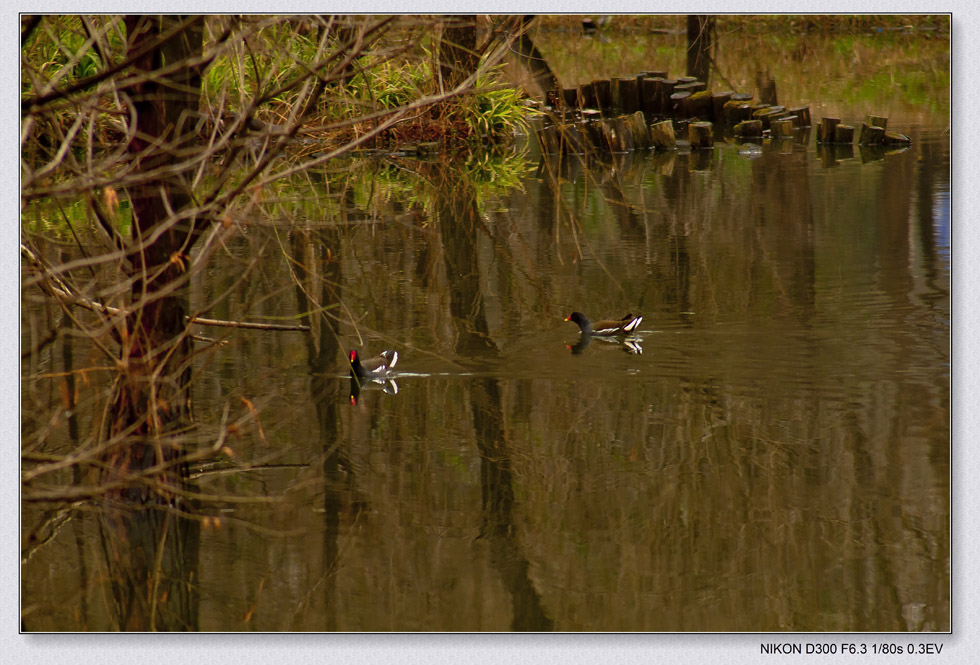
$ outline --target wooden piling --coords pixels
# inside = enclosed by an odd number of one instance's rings
[[[595,109],[598,107],[595,93],[595,88],[591,82],[581,85],[579,88],[579,98],[581,102],[581,108],[588,109]]]
[[[601,123],[602,130],[605,142],[610,152],[617,153],[633,151],[633,144],[632,137],[628,130],[622,117],[606,118]]]
[[[771,122],[775,119],[788,115],[784,107],[780,106],[770,106],[755,111],[752,115],[753,118],[761,120],[763,124],[763,128],[766,129],[770,128]]]
[[[587,111],[583,111],[583,121],[582,125],[589,143],[599,149],[608,149],[602,128],[601,113],[596,110],[591,110]]]
[[[723,108],[725,103],[729,101],[734,93],[733,91],[723,91],[725,92],[713,93],[711,94],[712,104],[712,120],[717,123],[724,120]]]
[[[870,126],[879,127],[883,129],[887,129],[887,118],[882,116],[868,115],[866,119],[866,123]]]
[[[811,126],[811,119],[809,107],[805,106],[801,107],[788,108],[789,113],[798,117],[800,127],[807,127]]]
[[[677,80],[662,78],[657,81],[656,91],[657,99],[658,113],[665,115],[672,113],[672,107],[670,97],[673,93],[673,89],[677,84]]]
[[[885,133],[885,129],[879,126],[873,126],[866,123],[861,123],[858,138],[858,143],[861,145],[876,145],[882,143]]]
[[[555,125],[548,125],[538,130],[537,135],[540,148],[542,154],[554,154],[560,152],[558,133]]]
[[[706,84],[698,81],[687,83],[679,83],[674,89],[674,93],[684,91],[694,93],[706,89]]]
[[[704,90],[692,93],[686,102],[687,117],[696,118],[705,121],[710,121],[712,117],[712,96],[709,91]]]
[[[733,132],[736,137],[747,138],[761,138],[763,134],[762,120],[744,120],[734,125]]]
[[[833,143],[835,139],[835,131],[838,124],[840,124],[840,118],[823,117],[818,129],[817,141],[821,143]]]
[[[605,119],[597,123],[597,124],[602,137],[599,143],[602,149],[612,152],[619,152],[619,141],[614,126],[608,121],[612,119]]]
[[[643,111],[637,111],[632,114],[624,118],[628,130],[632,136],[634,147],[636,149],[646,149],[651,147],[651,139],[650,132]]]
[[[575,109],[580,108],[579,92],[579,88],[562,88],[562,99],[565,106],[570,109]]]
[[[619,109],[622,113],[631,114],[640,109],[639,91],[637,78],[635,77],[617,78],[613,78],[611,83],[612,89],[612,96],[615,107]]]
[[[676,146],[676,138],[674,133],[673,124],[671,120],[667,120],[650,125],[650,132],[652,145],[657,150],[673,150]]]
[[[690,98],[691,93],[686,91],[675,92],[670,95],[667,112],[673,117],[681,118],[682,117],[686,117],[686,101],[689,96]]]
[[[566,126],[561,134],[562,144],[563,151],[574,154],[585,154],[588,150],[588,140],[587,140],[584,127],[582,123],[574,123]]]
[[[662,108],[658,105],[657,89],[659,82],[665,80],[659,77],[645,77],[642,79],[640,90],[641,110],[650,115],[662,113]]]
[[[713,146],[714,125],[721,123],[734,129],[735,136],[743,138],[760,138],[767,129],[774,139],[793,137],[791,143],[807,143],[811,122],[810,108],[806,106],[791,108],[754,102],[751,94],[728,91],[712,94],[705,83],[691,77],[668,79],[666,71],[647,71],[632,76],[593,80],[578,87],[553,89],[548,99],[556,107],[548,112],[547,124],[535,131],[542,154],[589,152],[593,147],[615,153],[626,153],[651,147],[661,150],[676,148],[674,124],[669,120],[647,126],[645,114],[677,118],[679,131],[685,132],[693,148]],[[907,146],[912,142],[907,136],[886,130],[888,118],[869,114],[858,130],[837,118],[823,117],[816,129],[818,143],[850,150],[856,138],[860,146]],[[784,145],[780,149],[786,151],[793,147]],[[834,153],[839,160],[843,153]]]
[[[692,149],[707,148],[713,147],[713,127],[711,122],[698,121],[689,123],[688,128],[688,138]]]
[[[607,112],[612,106],[611,81],[608,79],[597,79],[592,82],[595,92],[597,107]]]
[[[634,151],[636,147],[633,135],[628,125],[627,120],[628,116],[619,116],[613,119],[613,125],[619,138],[620,144],[620,152],[630,152]]]
[[[771,121],[770,127],[774,137],[791,137],[796,129],[794,122],[795,116],[792,117],[780,118]]]
[[[733,125],[751,118],[751,107],[746,101],[731,99],[723,105],[722,118],[726,124]]]

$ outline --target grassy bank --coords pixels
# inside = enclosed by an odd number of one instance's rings
[[[825,33],[848,33],[852,34],[909,29],[944,33],[948,39],[950,27],[950,16],[941,14],[903,15],[887,14],[883,15],[865,14],[812,15],[786,14],[765,15],[733,14],[729,15],[717,15],[716,20],[718,30],[740,30],[755,33],[775,32],[796,33],[820,32]],[[538,18],[539,29],[582,32],[582,19],[592,19],[601,24],[601,30],[609,33],[653,31],[686,32],[686,16],[673,14],[633,14],[604,16],[603,15],[543,15]]]

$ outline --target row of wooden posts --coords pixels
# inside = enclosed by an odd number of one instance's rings
[[[811,126],[810,109],[805,106],[792,108],[753,101],[752,95],[733,91],[711,92],[705,83],[690,77],[668,78],[666,72],[652,71],[629,77],[596,80],[574,88],[564,88],[549,95],[552,113],[536,134],[544,153],[583,153],[593,149],[621,152],[650,148],[668,150],[676,148],[675,120],[686,132],[691,148],[711,148],[714,143],[716,126],[729,130],[733,136],[747,139],[762,138],[768,132],[771,137],[792,137],[800,130]],[[869,115],[867,121],[861,125],[858,141],[860,145],[891,144],[909,144],[908,136],[886,131],[887,118]],[[819,125],[817,139],[820,143],[854,143],[854,127],[840,123],[840,119],[824,117]]]

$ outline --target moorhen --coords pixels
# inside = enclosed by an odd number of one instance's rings
[[[592,323],[582,312],[574,312],[564,319],[567,321],[572,321],[579,325],[583,335],[608,336],[624,335],[635,331],[642,320],[642,316],[633,316],[630,312],[618,320],[603,320]]]
[[[349,359],[351,367],[351,374],[361,379],[377,380],[382,381],[389,377],[392,373],[392,368],[396,365],[398,358],[398,353],[393,350],[386,350],[381,352],[377,357],[361,361],[356,350],[349,351]]]

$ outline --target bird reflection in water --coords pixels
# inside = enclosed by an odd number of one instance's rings
[[[595,339],[610,345],[618,345],[626,353],[632,355],[640,355],[643,351],[640,340],[633,338],[607,338],[599,337]],[[593,335],[582,335],[577,343],[573,345],[566,345],[567,349],[574,355],[581,354],[591,343],[593,339]]]
[[[385,394],[394,395],[398,393],[398,383],[393,379],[359,379],[354,376],[350,376],[350,395],[349,400],[351,405],[357,405],[362,390],[382,390]]]

